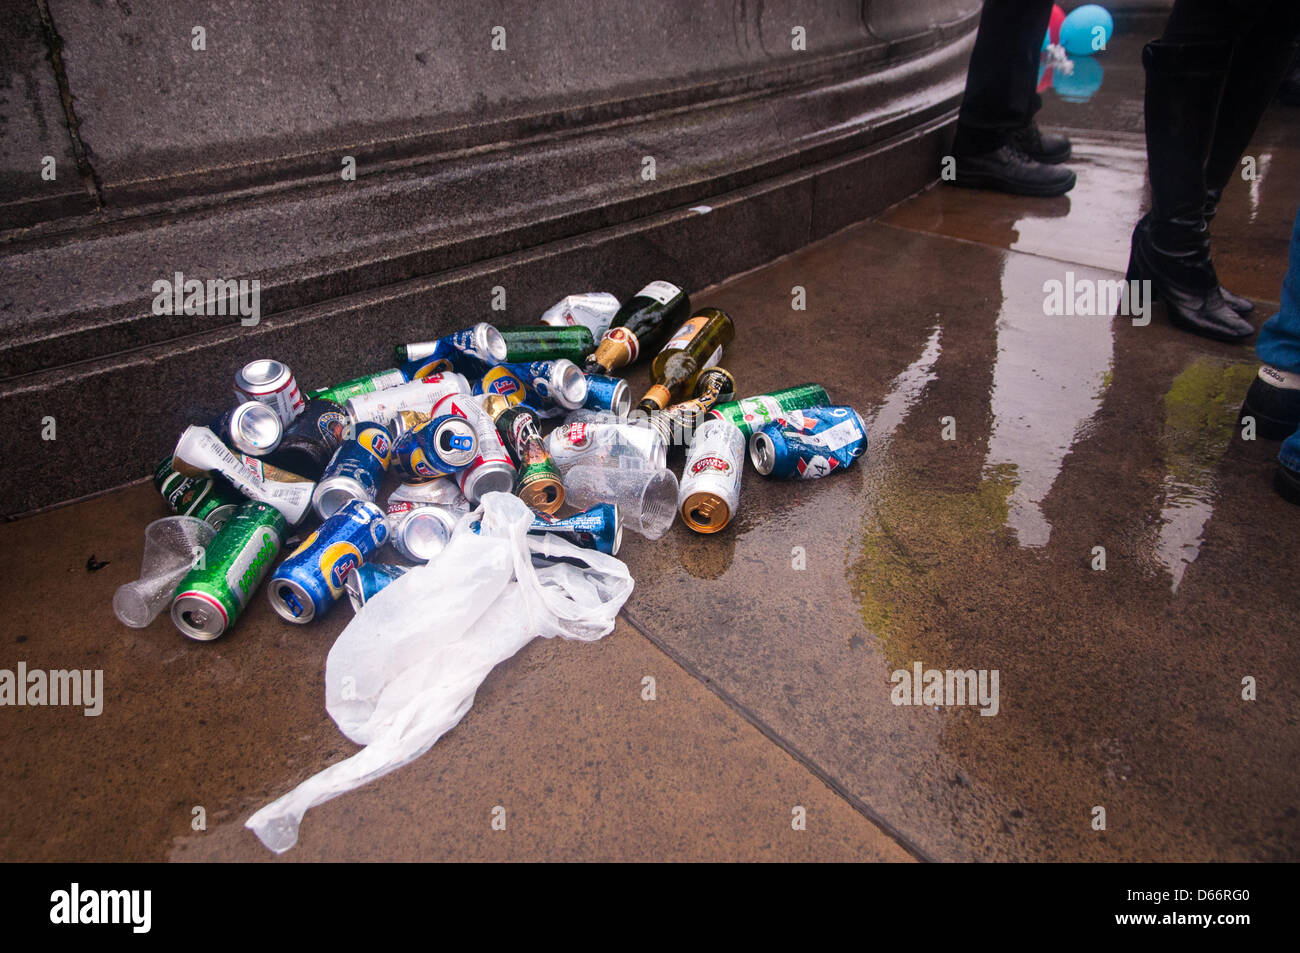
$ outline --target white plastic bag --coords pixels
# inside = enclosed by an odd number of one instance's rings
[[[447,547],[428,564],[412,569],[368,600],[332,646],[326,665],[326,704],[329,714],[352,741],[367,746],[348,759],[330,766],[250,817],[245,825],[270,849],[280,854],[296,844],[299,822],[309,808],[380,777],[422,755],[471,708],[476,690],[492,669],[537,636],[595,641],[613,630],[615,618],[634,586],[623,561],[550,535],[528,536],[533,514],[517,497],[502,493],[485,494],[479,508],[460,520]],[[570,560],[535,568],[532,555]]]

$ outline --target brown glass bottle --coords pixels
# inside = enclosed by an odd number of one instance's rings
[[[680,327],[655,358],[650,369],[653,384],[639,403],[639,409],[648,412],[664,409],[676,398],[689,393],[699,375],[704,369],[717,363],[725,346],[734,338],[734,325],[729,315],[717,308],[705,308],[696,312]]]

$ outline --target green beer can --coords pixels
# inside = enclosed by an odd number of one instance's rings
[[[241,506],[207,546],[201,562],[186,575],[177,588],[171,608],[171,618],[181,633],[195,640],[209,641],[218,637],[231,627],[274,563],[284,540],[286,525],[283,515],[274,507],[250,500]]]
[[[748,438],[757,430],[777,419],[783,411],[800,410],[817,406],[827,406],[831,403],[828,393],[821,385],[806,383],[767,394],[750,397],[717,405],[710,411],[709,416],[726,420],[736,426]]]
[[[399,386],[409,381],[407,376],[400,368],[392,368],[353,379],[333,386],[310,391],[305,395],[308,401],[320,398],[342,405],[350,398]]]
[[[172,457],[168,456],[161,461],[154,471],[155,485],[174,513],[202,519],[219,531],[244,501],[245,497],[232,487],[211,477],[188,477],[175,471],[172,466]]]
[[[565,359],[581,366],[585,358],[595,350],[595,342],[590,329],[582,325],[566,326],[544,325],[503,327],[499,330],[506,343],[506,363],[521,363]]]

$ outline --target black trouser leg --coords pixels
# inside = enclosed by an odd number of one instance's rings
[[[1215,134],[1206,164],[1205,177],[1211,200],[1207,205],[1207,215],[1213,218],[1219,194],[1232,177],[1269,103],[1276,93],[1295,55],[1297,37],[1300,33],[1300,3],[1295,0],[1275,0],[1256,15],[1237,39],[1218,111]]]
[[[954,151],[960,155],[974,155],[992,151],[1007,143],[1011,133],[1029,124],[1041,104],[1036,88],[1042,41],[1050,21],[1052,0],[985,0],[968,74],[965,93],[959,115]]]
[[[1130,280],[1150,280],[1153,292],[1168,303],[1171,320],[1197,333],[1234,341],[1253,333],[1253,327],[1224,301],[1212,262],[1205,218],[1205,167],[1215,132],[1217,112],[1233,51],[1233,37],[1220,35],[1214,42],[1202,42],[1209,37],[1202,34],[1173,34],[1167,34],[1143,47],[1143,62],[1146,73],[1145,124],[1152,198],[1152,212],[1135,228],[1129,272]]]

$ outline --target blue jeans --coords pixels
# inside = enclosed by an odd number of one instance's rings
[[[1283,281],[1280,310],[1268,320],[1259,332],[1256,347],[1257,355],[1262,362],[1282,371],[1300,373],[1300,211],[1298,213],[1290,244],[1288,270]],[[1300,471],[1300,428],[1283,442],[1278,460],[1288,469]]]

